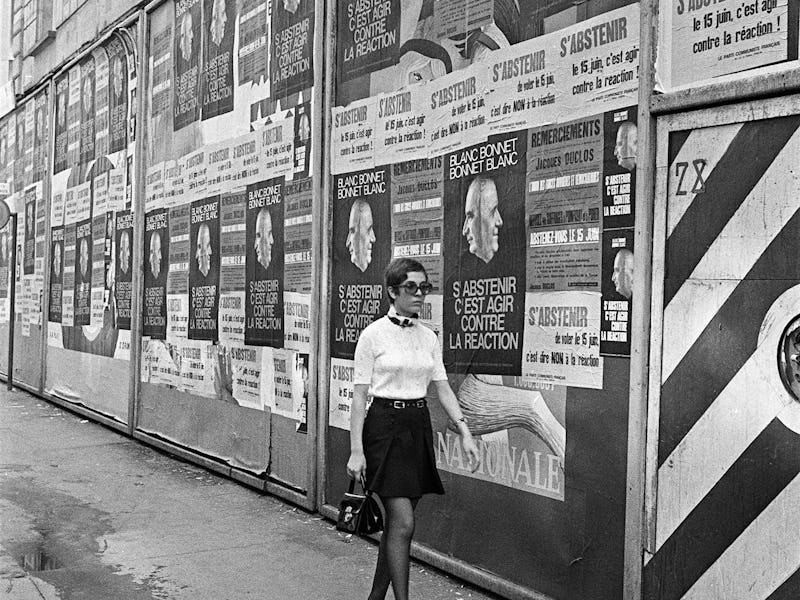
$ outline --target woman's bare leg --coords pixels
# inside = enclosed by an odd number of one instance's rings
[[[382,498],[386,513],[386,522],[379,549],[378,558],[372,588],[368,600],[383,600],[391,583],[396,600],[408,600],[409,563],[410,559],[410,546],[414,530],[414,510],[419,499],[413,498],[393,497],[395,498]]]

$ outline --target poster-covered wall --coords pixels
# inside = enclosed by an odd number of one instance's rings
[[[42,375],[41,354],[41,343],[45,249],[45,220],[46,202],[44,185],[49,145],[48,123],[49,97],[46,89],[37,93],[0,121],[0,184],[5,184],[7,194],[2,194],[10,209],[18,214],[14,319],[15,323],[14,335],[15,339],[14,376],[16,380],[36,389],[40,388]],[[12,235],[10,222],[0,232],[0,335],[7,339],[11,310],[10,299]],[[1,371],[7,372],[7,348],[5,344],[0,352]]]
[[[69,401],[82,404],[123,422],[128,421],[128,389],[131,341],[132,271],[134,246],[132,212],[134,186],[134,133],[136,109],[137,67],[135,52],[136,29],[120,31],[54,79],[53,169],[49,201],[50,246],[47,250],[49,275],[47,327],[47,371],[45,391]]]
[[[379,12],[357,2],[344,2],[338,10],[336,103],[331,112],[331,203],[333,207],[330,311],[329,498],[336,498],[346,483],[341,474],[347,457],[355,346],[361,331],[389,308],[381,272],[392,256],[417,258],[426,268],[434,290],[426,297],[420,318],[437,333],[451,385],[478,441],[482,464],[473,474],[466,466],[457,438],[440,408],[432,410],[437,467],[446,478],[447,496],[424,501],[437,516],[452,507],[458,515],[451,534],[425,516],[419,517],[435,531],[417,538],[427,545],[553,597],[618,598],[622,579],[620,515],[624,512],[627,386],[633,272],[639,54],[639,6],[633,3],[553,31],[559,17],[570,23],[569,9],[555,5],[545,14],[532,12],[528,2],[382,3]],[[602,536],[603,554],[576,570],[577,546]],[[492,552],[481,552],[463,522],[493,523],[480,531],[491,539]],[[512,530],[489,514],[500,505],[504,515],[524,515],[525,527]],[[565,584],[570,572],[579,571],[581,583]],[[539,28],[524,27],[526,14]]]
[[[281,439],[272,438],[273,453],[305,453],[306,408],[311,345],[312,246],[311,241],[313,190],[310,166],[312,114],[314,17],[313,2],[282,2],[270,7],[267,1],[198,0],[162,5],[150,15],[150,76],[147,86],[147,147],[144,207],[145,216],[144,255],[142,402],[149,410],[139,426],[261,474],[270,463],[268,439],[277,419],[289,420],[292,428],[281,427]],[[158,401],[164,388],[199,399],[207,414],[224,414],[222,431],[216,431],[218,418],[183,425],[177,416],[190,408]],[[230,444],[245,423],[259,423],[258,443],[252,453],[236,451]],[[306,467],[271,473],[304,488]]]

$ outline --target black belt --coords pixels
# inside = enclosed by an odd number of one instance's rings
[[[425,399],[419,399],[405,400],[375,397],[372,402],[378,402],[384,407],[397,409],[414,408],[424,408],[428,405]]]

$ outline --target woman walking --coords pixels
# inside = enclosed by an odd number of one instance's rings
[[[361,334],[355,350],[355,388],[351,411],[351,452],[347,466],[348,476],[365,482],[367,488],[379,496],[386,510],[385,529],[381,540],[376,568],[369,600],[383,600],[391,583],[396,600],[408,600],[409,559],[411,539],[414,531],[414,509],[424,493],[444,493],[435,463],[431,423],[425,398],[430,381],[434,382],[440,403],[449,417],[457,426],[465,454],[473,468],[478,468],[479,453],[456,398],[449,385],[436,334],[416,321],[424,298],[432,289],[423,265],[414,259],[398,258],[391,261],[385,272],[385,282],[391,305],[387,315],[370,324]],[[372,396],[372,404],[366,413],[367,396]]]

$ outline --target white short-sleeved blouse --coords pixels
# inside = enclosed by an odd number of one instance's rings
[[[356,345],[354,384],[369,384],[369,394],[374,397],[397,399],[417,399],[425,397],[429,383],[447,379],[441,352],[436,334],[429,328],[418,323],[410,327],[401,327],[391,322],[385,315],[372,323],[363,330]]]

